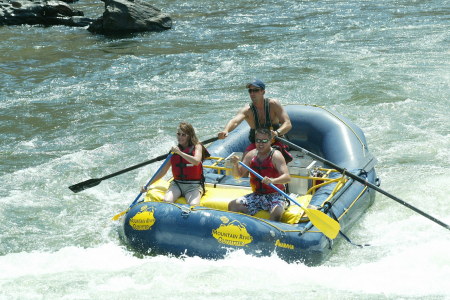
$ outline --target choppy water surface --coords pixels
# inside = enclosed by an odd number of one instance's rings
[[[443,1],[272,1],[259,3],[240,1],[157,1],[151,3],[172,15],[174,29],[160,33],[147,33],[118,38],[109,38],[93,35],[83,28],[18,26],[0,28],[0,198],[0,299],[126,299],[145,298],[196,299],[209,298],[232,299],[299,299],[450,299],[448,284],[450,280],[450,232],[387,197],[378,195],[376,203],[349,235],[355,241],[373,245],[361,250],[343,242],[336,245],[334,253],[324,265],[317,267],[286,263],[276,257],[256,258],[238,252],[223,260],[214,261],[195,258],[137,257],[123,247],[118,240],[117,225],[110,218],[126,208],[159,165],[154,164],[102,182],[97,187],[75,194],[68,189],[69,185],[91,178],[97,178],[163,154],[172,145],[177,124],[185,119],[193,124],[202,140],[214,136],[248,99],[244,85],[249,78],[258,77],[267,82],[267,95],[278,98],[285,104],[301,103],[322,105],[346,115],[365,130],[371,150],[379,160],[377,169],[385,190],[445,222],[450,223],[448,175],[450,156],[450,51],[450,9]],[[104,5],[83,0],[73,5],[91,17],[99,17]]]

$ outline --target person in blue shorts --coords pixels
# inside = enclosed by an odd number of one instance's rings
[[[291,179],[285,159],[280,151],[271,147],[271,143],[272,135],[269,129],[263,128],[255,130],[255,140],[256,148],[248,152],[242,160],[244,164],[248,166],[262,176],[262,180],[250,173],[250,182],[253,192],[230,202],[228,208],[230,211],[241,212],[252,215],[256,214],[260,210],[267,210],[270,214],[270,219],[279,222],[284,211],[285,197],[268,184],[273,184],[281,190],[285,190],[284,184],[288,183]],[[239,164],[239,157],[235,155],[230,158],[233,165],[232,173],[235,178],[243,177],[249,175],[249,171]]]

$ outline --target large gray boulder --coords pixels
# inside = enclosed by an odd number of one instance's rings
[[[105,11],[101,17],[93,22],[88,28],[89,31],[106,35],[113,34],[122,34],[149,31],[161,31],[169,29],[172,27],[172,21],[169,15],[161,12],[161,10],[142,0],[102,0],[105,4]]]
[[[25,24],[30,25],[42,25],[47,26],[56,25],[79,26],[87,26],[93,21],[87,18],[83,18],[83,12],[74,9],[66,3],[62,1],[52,0],[53,1],[37,0],[0,0],[0,26],[5,25],[21,25]]]

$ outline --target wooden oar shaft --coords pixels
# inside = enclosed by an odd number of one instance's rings
[[[93,179],[89,179],[85,181],[69,186],[69,187],[73,192],[77,193],[83,190],[93,187],[97,185],[102,181],[122,174],[130,171],[144,166],[164,159],[167,158],[168,154],[164,154],[152,159],[135,165],[127,168],[105,176],[100,178]],[[201,142],[203,144],[207,144],[217,140],[218,138],[219,137],[214,137]]]
[[[127,168],[105,176],[99,179],[102,180],[103,180],[111,178],[122,174],[133,170],[144,166],[161,160],[166,158],[168,155],[169,154],[164,154],[148,161],[143,162]]]
[[[93,179],[89,179],[85,181],[69,186],[69,189],[76,193],[95,186],[99,184],[102,181],[122,174],[141,167],[166,158],[168,154],[165,154],[152,159],[141,163],[113,173],[100,178]]]
[[[99,179],[99,180],[103,180],[111,178],[117,176],[135,169],[139,168],[157,161],[159,161],[166,158],[170,154],[164,154],[153,159],[140,163],[122,170],[105,176]],[[207,144],[217,140],[219,138],[215,137],[214,137],[201,142],[203,144]]]
[[[173,154],[174,153],[169,153],[166,158],[165,160],[151,178],[144,187],[146,190],[150,184],[153,183],[153,182],[158,174],[170,159]],[[117,220],[123,215],[132,207],[135,205],[140,198],[143,193],[141,191],[134,200],[129,206],[128,209],[116,215],[111,219],[116,220]]]
[[[335,169],[339,172],[367,186],[384,195],[405,206],[427,218],[445,228],[450,230],[450,226],[443,222],[430,215],[408,203],[397,197],[387,192],[375,185],[360,177],[333,163],[293,143],[285,139],[276,136],[276,139],[296,150],[300,151],[305,154],[330,166]]]

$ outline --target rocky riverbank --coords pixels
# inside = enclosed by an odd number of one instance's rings
[[[150,31],[162,31],[172,28],[172,21],[170,16],[143,0],[102,0],[105,4],[105,9],[103,15],[96,19],[87,18],[82,11],[73,8],[70,4],[77,0],[53,0],[49,1],[41,0],[0,0],[0,26],[27,25],[34,25],[49,26],[60,25],[78,27],[86,27],[90,32],[108,35]]]

